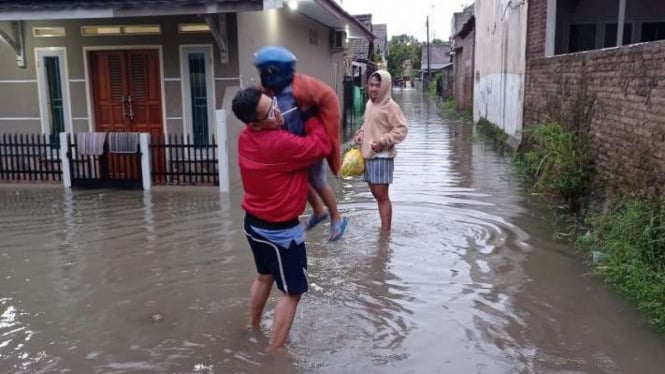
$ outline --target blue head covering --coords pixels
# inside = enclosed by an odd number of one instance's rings
[[[297,60],[294,54],[286,48],[279,46],[267,46],[258,50],[254,55],[254,64],[260,72],[261,80],[261,84],[266,88],[274,91],[279,92],[292,83],[295,70],[295,64]]]

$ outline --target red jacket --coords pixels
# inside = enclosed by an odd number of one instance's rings
[[[293,94],[297,104],[302,107],[309,107],[314,106],[318,108],[318,114],[325,126],[330,140],[332,144],[332,150],[330,154],[327,158],[329,166],[333,174],[337,175],[340,171],[341,165],[340,126],[341,119],[339,103],[337,95],[333,88],[319,80],[311,77],[304,74],[296,73],[293,80]]]
[[[245,211],[263,220],[270,222],[284,222],[298,218],[305,208],[308,192],[308,178],[307,167],[327,156],[331,150],[331,144],[325,128],[317,117],[312,117],[305,124],[306,137],[301,137],[280,129],[256,131],[247,126],[241,132],[238,142],[238,155],[240,172],[244,190],[242,206]]]

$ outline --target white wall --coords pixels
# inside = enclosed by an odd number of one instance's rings
[[[474,122],[484,118],[501,128],[510,136],[519,139],[523,120],[523,108],[526,56],[527,2],[522,0],[476,0],[475,7],[476,27],[475,60],[474,93]]]
[[[252,64],[254,52],[263,46],[270,44],[278,44],[290,49],[297,57],[296,71],[310,75],[320,79],[336,89],[341,101],[343,90],[342,84],[344,62],[343,53],[331,54],[329,46],[329,29],[330,28],[286,8],[257,12],[244,12],[238,13],[238,33],[240,76],[244,85],[260,83],[257,71]],[[318,45],[312,44],[310,40],[310,28],[318,35]]]

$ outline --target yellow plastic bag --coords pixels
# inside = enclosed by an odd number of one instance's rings
[[[352,148],[346,152],[343,158],[341,169],[341,177],[359,176],[364,173],[365,166],[364,159],[361,152],[358,148]]]

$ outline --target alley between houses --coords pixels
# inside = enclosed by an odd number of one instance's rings
[[[310,291],[303,299],[291,334],[290,357],[263,356],[264,336],[244,331],[248,286],[254,275],[254,265],[241,228],[240,191],[222,197],[216,190],[176,188],[150,191],[64,190],[58,187],[2,186],[0,194],[0,372],[91,372],[312,373],[658,373],[665,365],[665,343],[632,307],[590,274],[570,246],[556,236],[557,229],[537,199],[522,191],[509,160],[475,137],[470,125],[437,115],[436,106],[417,89],[395,90],[394,95],[409,120],[410,131],[396,158],[396,183],[390,188],[394,204],[393,237],[380,239],[378,213],[366,185],[357,179],[336,182],[341,209],[351,218],[350,230],[340,243],[327,243],[325,227],[308,236]]]

